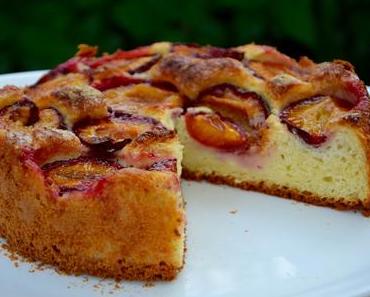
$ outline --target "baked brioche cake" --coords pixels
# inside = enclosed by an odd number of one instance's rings
[[[369,98],[365,85],[361,82],[348,62],[340,61],[317,64],[307,58],[296,61],[270,47],[252,44],[228,49],[162,42],[132,50],[96,56],[96,47],[81,45],[78,54],[41,77],[35,85],[23,88],[7,86],[0,90],[0,167],[0,232],[10,248],[31,259],[54,265],[68,273],[85,273],[106,277],[145,280],[174,278],[183,265],[185,216],[180,184],[180,177],[230,185],[335,208],[369,210],[370,206],[369,171]]]

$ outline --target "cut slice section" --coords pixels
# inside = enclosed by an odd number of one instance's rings
[[[368,196],[367,187],[367,174],[363,167],[366,157],[361,138],[348,126],[339,126],[331,131],[331,136],[325,144],[316,149],[309,145],[303,144],[297,136],[289,132],[286,125],[282,123],[278,117],[272,114],[266,121],[266,126],[263,130],[264,138],[263,145],[254,150],[253,143],[250,143],[250,149],[243,151],[234,151],[216,150],[201,144],[199,140],[191,134],[186,122],[186,115],[179,119],[176,128],[181,141],[184,146],[183,169],[185,177],[198,180],[203,179],[216,183],[227,184],[245,189],[261,191],[271,194],[305,201],[314,204],[332,206],[338,208],[350,208],[365,204]]]

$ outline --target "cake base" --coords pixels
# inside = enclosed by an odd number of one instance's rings
[[[166,281],[173,280],[181,269],[163,262],[158,265],[125,265],[124,263],[120,263],[115,267],[108,267],[104,265],[86,263],[81,266],[81,260],[79,259],[75,262],[70,258],[66,259],[62,256],[60,256],[57,250],[48,250],[40,251],[32,247],[32,244],[12,238],[2,230],[0,230],[0,237],[5,238],[7,242],[1,246],[11,254],[21,256],[24,260],[29,262],[40,263],[41,267],[51,265],[58,273],[62,273],[79,276],[85,274],[103,278],[112,278],[117,281],[124,280],[134,281],[138,280],[143,281],[154,281],[161,280]]]
[[[332,199],[320,197],[309,192],[301,192],[297,190],[286,187],[282,187],[277,185],[268,185],[263,182],[256,183],[250,182],[237,182],[232,176],[219,176],[214,173],[210,174],[206,174],[199,172],[194,172],[183,168],[182,177],[189,180],[200,181],[204,180],[214,184],[227,185],[245,190],[249,190],[259,192],[284,198],[312,204],[319,206],[324,206],[339,210],[360,210],[366,216],[370,215],[369,211],[364,209],[362,205],[357,201],[346,201],[343,199]]]

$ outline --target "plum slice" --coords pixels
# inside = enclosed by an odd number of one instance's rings
[[[115,76],[108,77],[101,80],[97,80],[92,83],[91,86],[101,91],[104,91],[115,88],[127,86],[141,84],[145,83],[157,88],[173,92],[177,92],[177,88],[169,82],[165,81],[154,81],[141,79],[123,75],[113,75]]]
[[[151,56],[152,54],[149,47],[139,47],[139,48],[127,51],[119,50],[112,54],[106,55],[100,56],[102,57],[97,58],[89,63],[89,67],[96,68],[112,61],[124,59],[134,59],[147,56]]]
[[[150,85],[159,89],[161,89],[165,91],[174,92],[178,92],[178,90],[176,86],[169,82],[165,81],[150,81],[149,83]]]
[[[74,191],[82,191],[87,189],[96,181],[122,168],[119,164],[113,161],[104,160],[95,158],[80,157],[75,159],[69,160],[58,161],[44,165],[42,168],[48,181],[52,184],[58,186],[60,195],[67,192]]]
[[[287,106],[280,114],[281,121],[286,124],[289,130],[303,139],[307,143],[313,146],[318,147],[327,140],[327,134],[329,126],[334,120],[339,118],[347,111],[351,108],[345,101],[327,96],[316,96],[295,102]]]
[[[268,116],[269,112],[268,108],[261,96],[253,92],[227,84],[222,84],[209,88],[201,93],[198,99],[201,105],[205,105],[226,117],[229,117],[248,131],[254,130],[262,126]]]
[[[55,68],[51,70],[41,77],[34,85],[35,86],[42,84],[53,79],[59,75],[61,75],[71,73],[84,73],[88,74],[88,72],[90,68],[87,64],[87,61],[91,58],[89,57],[82,57],[76,56],[59,65]]]
[[[64,121],[64,117],[63,116],[56,108],[51,107],[49,108],[41,109],[39,112],[39,120],[37,124],[38,125],[44,127],[54,128],[61,129],[67,129],[67,127]]]
[[[94,58],[97,50],[96,48],[83,45],[81,45],[79,51],[76,56],[59,65],[55,68],[47,73],[38,80],[35,86],[41,84],[45,82],[53,79],[57,76],[61,74],[76,73],[86,73],[88,76],[96,68],[112,61],[123,59],[133,59],[152,55],[147,47],[144,47],[128,51],[117,50],[115,53],[108,55],[104,55],[98,58]]]
[[[88,145],[94,149],[97,150],[109,153],[122,149],[126,145],[131,142],[131,140],[146,132],[151,130],[160,125],[160,123],[154,119],[148,117],[115,111],[111,117],[98,120],[89,120],[81,122],[75,126],[74,130],[84,144]]]
[[[159,54],[155,54],[157,55],[153,55],[149,61],[138,67],[129,71],[129,74],[133,75],[131,74],[141,73],[145,72],[149,70],[161,59],[161,55]]]
[[[187,113],[185,116],[185,122],[187,130],[192,137],[204,145],[223,150],[234,150],[247,147],[248,144],[246,132],[238,125],[216,113],[208,113],[200,112],[198,113]]]
[[[94,81],[91,85],[93,87],[101,91],[105,91],[106,90],[123,86],[126,86],[134,84],[145,83],[146,81],[142,79],[135,78],[122,75],[112,76],[98,81]]]
[[[32,125],[39,120],[39,110],[37,106],[30,100],[26,98],[24,98],[19,101],[11,105],[5,107],[0,110],[0,121],[6,124],[11,124],[18,123],[24,126]]]

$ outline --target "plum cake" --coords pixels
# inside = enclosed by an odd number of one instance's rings
[[[252,44],[228,49],[206,46],[162,42],[131,50],[97,56],[97,47],[81,45],[76,55],[47,73],[32,86],[24,87],[6,86],[0,90],[0,140],[1,144],[0,233],[7,241],[9,248],[31,259],[54,265],[67,273],[86,273],[98,276],[142,280],[173,279],[183,266],[185,217],[179,177],[219,183],[340,209],[359,209],[366,213],[370,208],[369,165],[369,97],[364,83],[357,77],[351,64],[340,60],[317,64],[305,57],[295,60],[270,47]]]

